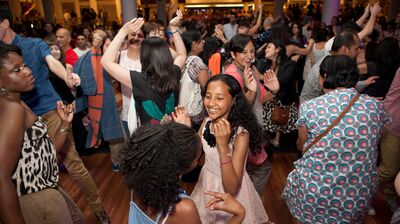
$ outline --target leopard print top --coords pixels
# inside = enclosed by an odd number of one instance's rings
[[[13,182],[16,186],[18,196],[20,196],[40,191],[49,188],[56,188],[58,183],[58,170],[55,147],[47,134],[47,127],[40,117],[29,129],[28,127],[25,131],[23,145],[18,163],[12,177]]]

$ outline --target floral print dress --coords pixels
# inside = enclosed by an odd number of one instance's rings
[[[294,169],[288,176],[286,185],[282,197],[286,202],[293,216],[297,218],[301,223],[361,223],[368,209],[368,205],[377,189],[378,185],[378,175],[376,166],[378,151],[377,147],[384,126],[389,120],[384,111],[382,103],[366,95],[361,95],[349,111],[337,125],[318,142],[314,145],[298,160],[294,164]],[[309,144],[333,122],[346,107],[351,100],[357,93],[354,88],[335,90],[317,98],[305,102],[301,106],[297,125],[308,127],[308,140],[304,146]]]

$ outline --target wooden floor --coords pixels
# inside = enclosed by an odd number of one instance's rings
[[[115,173],[111,171],[110,153],[97,153],[90,156],[83,156],[82,158],[87,168],[92,175],[99,188],[101,197],[103,201],[103,205],[113,224],[127,223],[128,217],[130,194],[122,177],[119,173]],[[280,196],[285,184],[287,175],[293,168],[292,162],[298,159],[297,153],[293,152],[275,152],[271,160],[272,169],[272,173],[264,192],[264,206],[271,220],[277,224],[293,224],[297,222],[291,215],[286,205]],[[87,223],[95,223],[95,218],[92,212],[82,194],[78,186],[70,179],[66,173],[61,173],[60,183],[72,197],[84,214]],[[388,206],[383,200],[382,191],[379,191],[375,197],[373,203],[377,214],[374,216],[367,216],[363,224],[377,224],[388,223],[392,214]],[[192,183],[184,183],[184,186],[190,193],[195,184]]]

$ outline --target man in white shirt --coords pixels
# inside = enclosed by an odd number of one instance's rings
[[[90,48],[87,47],[87,39],[85,35],[83,34],[78,34],[76,38],[76,48],[73,49],[76,54],[77,54],[78,58],[79,58],[89,51],[90,51]]]
[[[230,41],[231,38],[236,35],[238,26],[237,21],[237,15],[233,13],[229,15],[229,23],[223,25],[223,29],[225,36],[228,41]]]

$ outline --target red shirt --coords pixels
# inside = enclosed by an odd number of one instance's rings
[[[72,48],[69,48],[65,53],[66,57],[65,62],[73,66],[76,62],[78,60],[78,56],[77,55]]]

